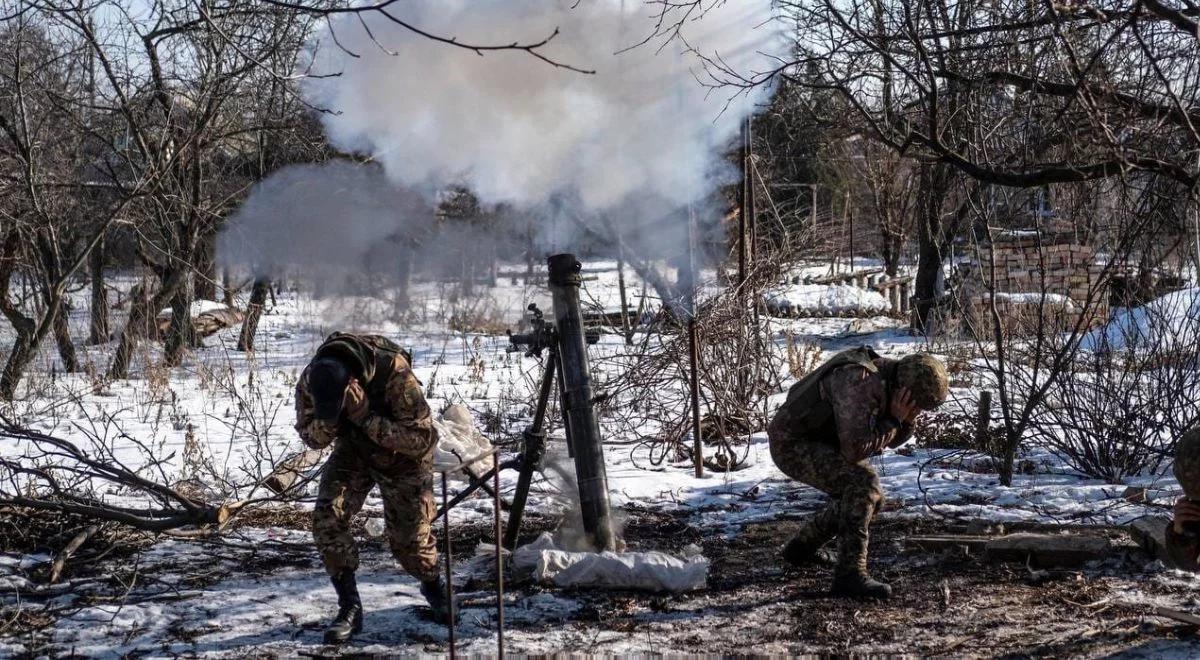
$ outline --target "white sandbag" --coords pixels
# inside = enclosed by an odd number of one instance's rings
[[[515,576],[523,577],[532,575],[537,568],[543,551],[558,550],[558,546],[550,533],[542,532],[533,542],[517,547],[512,554],[511,567]]]
[[[561,588],[579,587],[641,590],[646,591],[680,593],[705,588],[709,561],[702,556],[694,557],[686,561],[660,552],[588,553],[552,550],[542,552],[534,577],[540,582],[551,582]]]
[[[439,436],[434,458],[435,465],[440,469],[451,467],[491,450],[492,445],[475,426],[471,413],[466,407],[460,404],[453,404],[438,418],[433,419],[433,424]],[[489,457],[467,466],[468,470],[477,477],[482,476],[492,468],[494,457]],[[461,472],[450,472],[451,478],[466,478]]]
[[[531,573],[535,580],[562,588],[577,588],[626,589],[656,592],[681,593],[705,588],[710,561],[697,553],[685,560],[660,552],[634,552],[612,553],[573,552],[559,549],[550,534],[544,532],[532,543],[518,548],[513,554],[512,567],[518,573]]]

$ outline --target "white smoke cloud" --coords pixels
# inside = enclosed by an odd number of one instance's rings
[[[301,270],[312,279],[343,280],[347,273],[363,272],[378,255],[385,268],[394,268],[394,257],[386,256],[411,234],[432,224],[434,213],[432,206],[419,194],[395,187],[384,175],[381,167],[342,161],[332,161],[328,163],[287,167],[258,184],[233,215],[221,236],[218,252],[226,263],[243,265],[255,273],[274,273]]]
[[[619,209],[636,197],[660,199],[660,205],[679,207],[702,200],[731,175],[721,159],[745,116],[770,90],[759,89],[730,101],[732,90],[704,88],[699,58],[685,51],[685,41],[655,42],[625,51],[653,30],[652,12],[657,3],[608,0],[412,0],[388,10],[426,31],[477,44],[536,42],[558,29],[559,34],[542,52],[552,59],[597,72],[587,75],[551,66],[523,52],[489,52],[484,56],[414,35],[377,14],[365,14],[369,34],[356,16],[341,16],[330,25],[338,43],[357,57],[335,46],[329,33],[321,37],[314,60],[316,73],[341,75],[309,81],[305,92],[313,103],[340,113],[324,119],[332,142],[344,149],[373,154],[398,186],[431,192],[452,182],[468,186],[484,201],[532,209],[563,198],[586,214]],[[703,16],[682,26],[686,43],[705,56],[718,56],[735,71],[765,71],[785,46],[771,20],[770,0],[705,1]]]
[[[719,235],[724,204],[716,192],[737,174],[723,156],[731,147],[743,120],[771,92],[766,88],[735,96],[735,90],[705,88],[702,61],[687,46],[742,73],[767,70],[787,45],[771,20],[770,0],[701,0],[706,12],[683,26],[681,39],[657,40],[632,48],[654,30],[653,4],[630,0],[573,0],[409,0],[388,10],[422,29],[467,43],[489,44],[538,42],[557,29],[559,34],[540,52],[558,62],[596,71],[592,76],[558,68],[520,51],[489,52],[484,56],[411,33],[376,13],[363,14],[370,34],[353,14],[339,17],[313,42],[313,72],[339,75],[306,81],[304,91],[311,102],[335,112],[324,117],[326,131],[336,147],[373,156],[372,165],[343,162],[289,167],[260,183],[228,222],[219,251],[224,262],[244,266],[256,273],[289,272],[335,288],[371,271],[374,282],[396,273],[397,254],[416,237],[425,262],[451,264],[463,244],[503,245],[531,232],[538,247],[547,251],[612,248],[610,229],[644,258],[686,258],[687,219],[694,213],[701,235]],[[460,226],[461,236],[446,234],[452,224],[435,229],[433,206],[448,185],[465,185],[486,205],[505,204],[504,228]]]

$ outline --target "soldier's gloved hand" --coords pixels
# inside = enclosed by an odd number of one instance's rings
[[[1174,507],[1174,527],[1176,532],[1181,534],[1185,532],[1185,528],[1188,523],[1200,522],[1200,503],[1194,502],[1185,497],[1178,500]]]
[[[347,387],[345,396],[344,409],[347,419],[353,423],[360,425],[367,417],[369,410],[369,406],[365,392],[357,379],[352,379]]]
[[[901,388],[892,398],[890,406],[890,413],[893,418],[899,422],[906,422],[911,423],[922,410],[916,405],[911,392],[908,388]]]

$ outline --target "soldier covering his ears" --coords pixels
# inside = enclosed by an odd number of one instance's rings
[[[1172,524],[1166,528],[1166,547],[1169,558],[1175,567],[1195,572],[1200,570],[1200,426],[1183,433],[1176,443],[1173,472],[1185,494],[1174,505]]]
[[[948,382],[944,366],[929,354],[913,354],[898,360],[884,358],[866,346],[839,353],[795,384],[768,427],[771,453],[776,465],[789,476],[826,493],[832,500],[809,520],[783,550],[783,559],[797,566],[819,560],[821,547],[836,536],[838,553],[831,594],[843,596],[886,598],[891,595],[891,586],[872,579],[866,569],[870,522],[884,500],[878,477],[866,459],[888,447],[900,446],[910,438],[914,420],[923,411],[939,407],[947,398]]]
[[[362,629],[363,610],[355,577],[360,557],[349,525],[374,486],[379,487],[384,506],[387,541],[394,556],[407,571],[421,582],[421,590],[440,622],[456,615],[447,599],[444,580],[439,576],[437,550],[430,525],[436,513],[432,484],[432,460],[438,438],[427,403],[404,350],[382,336],[334,333],[322,344],[296,384],[296,429],[306,445],[317,450],[333,444],[333,450],[323,468],[313,519],[313,536],[338,598],[338,614],[324,635],[327,643],[343,643]]]

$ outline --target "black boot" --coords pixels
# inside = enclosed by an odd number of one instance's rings
[[[451,604],[447,597],[447,591],[444,579],[441,576],[421,583],[420,591],[427,601],[436,620],[446,625],[452,615],[456,626],[459,621],[458,609]]]
[[[336,618],[326,630],[324,636],[324,643],[329,644],[340,644],[346,642],[355,634],[362,631],[363,611],[354,572],[347,569],[331,579],[338,597],[339,610]]]
[[[889,599],[893,591],[889,584],[874,580],[864,573],[853,572],[835,575],[830,592],[831,596],[840,597],[865,598],[884,600]]]
[[[830,567],[836,565],[836,559],[829,551],[823,548],[823,543],[815,544],[807,539],[797,536],[788,542],[782,549],[780,553],[782,558],[789,564],[795,567],[803,567],[809,565],[816,565]]]

